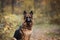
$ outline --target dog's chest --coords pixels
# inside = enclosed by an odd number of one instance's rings
[[[25,35],[30,35],[32,32],[32,30],[24,29],[23,31]]]

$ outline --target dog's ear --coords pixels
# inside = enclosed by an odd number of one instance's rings
[[[31,11],[30,14],[33,15],[33,11]]]
[[[25,11],[24,10],[23,15],[26,15],[28,13]]]

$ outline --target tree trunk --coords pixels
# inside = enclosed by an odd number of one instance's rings
[[[1,13],[5,12],[4,11],[4,0],[1,0]]]

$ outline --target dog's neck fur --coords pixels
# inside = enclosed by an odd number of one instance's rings
[[[25,22],[22,24],[24,29],[26,29],[31,30],[32,28],[33,23],[32,21],[29,25]]]

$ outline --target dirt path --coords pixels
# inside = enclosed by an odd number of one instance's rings
[[[56,25],[37,25],[33,27],[33,32],[31,36],[31,40],[58,40],[56,39],[52,39],[52,38],[47,36],[46,34],[50,32],[53,33],[59,34],[59,32],[57,30],[60,28]]]

